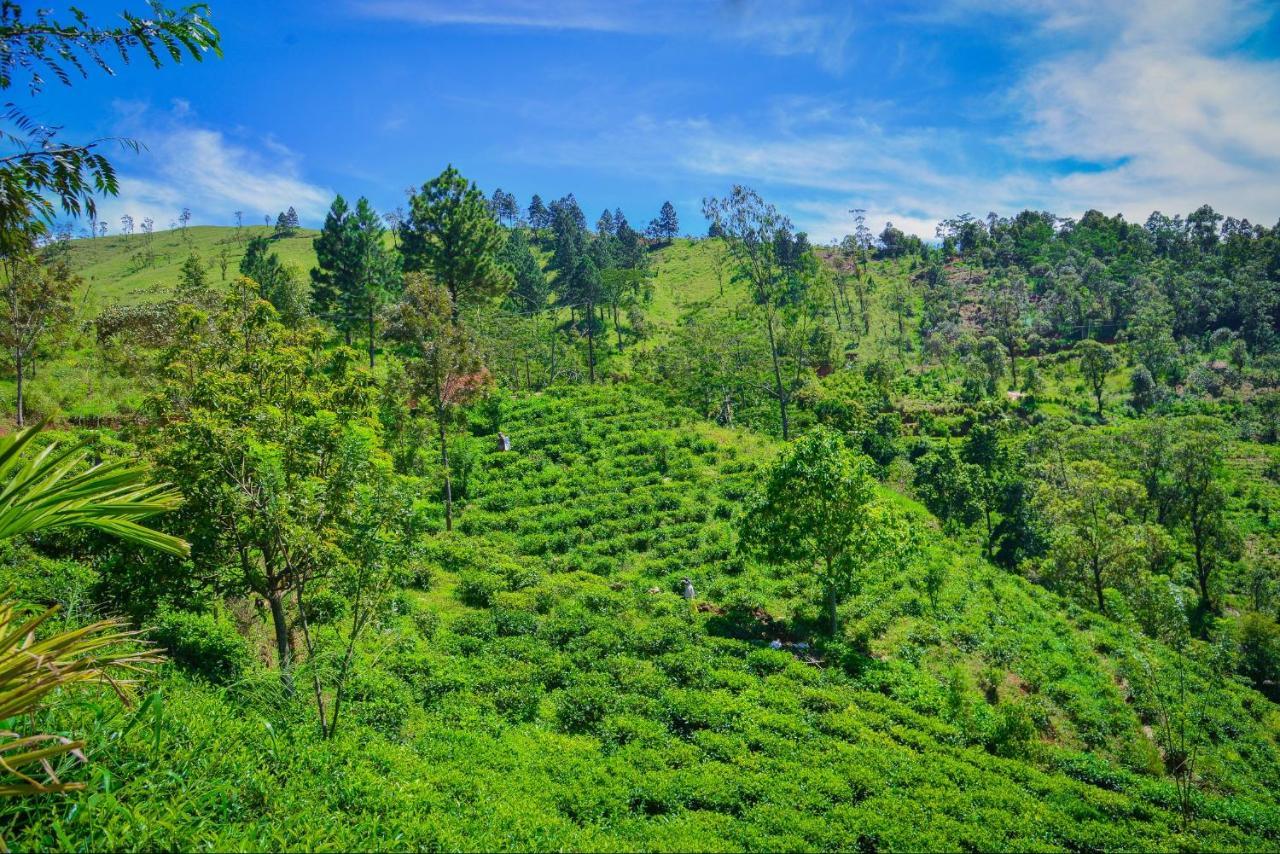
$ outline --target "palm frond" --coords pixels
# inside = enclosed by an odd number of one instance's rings
[[[84,467],[86,455],[82,445],[60,451],[55,443],[24,459],[23,452],[43,425],[36,425],[0,439],[0,516],[0,540],[34,531],[75,526],[95,528],[132,542],[184,557],[190,548],[184,540],[138,524],[143,520],[178,507],[182,498],[172,487],[147,484],[145,467],[123,461]]]
[[[180,493],[168,486],[147,484],[145,468],[125,461],[86,466],[83,445],[60,451],[54,443],[29,456],[24,453],[43,424],[0,438],[0,540],[35,531],[72,527],[89,527],[182,557],[190,551],[186,541],[142,525],[146,519],[179,506]],[[156,651],[137,642],[137,634],[118,620],[106,620],[40,637],[38,632],[58,612],[56,607],[29,616],[15,604],[13,588],[0,592],[0,721],[33,715],[51,692],[83,684],[107,682],[126,701],[129,688],[146,666],[161,660]],[[83,759],[82,742],[51,734],[26,735],[0,731],[0,797],[71,791],[82,785],[60,781],[53,762],[66,756]]]
[[[37,630],[57,612],[56,606],[33,616],[23,616],[13,602],[13,588],[0,592],[0,720],[33,714],[50,692],[92,682],[107,682],[127,701],[127,692],[145,666],[161,660],[155,650],[137,645],[137,632],[129,630],[118,620],[105,620],[37,639]],[[84,743],[49,734],[23,736],[14,732],[0,732],[0,770],[15,779],[0,784],[0,796],[68,791],[80,786],[59,781],[52,760],[69,754],[80,758]]]

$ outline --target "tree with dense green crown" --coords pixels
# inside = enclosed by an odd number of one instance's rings
[[[506,265],[512,274],[514,285],[509,296],[521,312],[540,312],[546,308],[549,289],[546,275],[535,256],[523,231],[518,229],[510,231],[505,245],[500,255],[501,262]]]
[[[291,328],[297,328],[307,315],[310,302],[300,273],[294,265],[283,263],[275,252],[270,251],[270,240],[260,235],[250,239],[239,268],[242,275],[259,286],[258,295],[272,304],[278,313],[281,321]],[[198,291],[190,291],[179,295],[185,301],[198,304],[203,301]]]
[[[1147,562],[1144,546],[1150,541],[1145,526],[1136,516],[1144,492],[1138,483],[1119,476],[1107,466],[1092,459],[1067,463],[1063,476],[1042,484],[1037,500],[1050,523],[1048,562],[1052,571],[1067,587],[1086,591],[1100,613],[1107,614],[1105,589],[1134,586]]]
[[[615,230],[614,218],[610,210],[606,208],[601,214],[597,222],[597,233],[601,236],[610,236],[614,234]]]
[[[832,636],[838,631],[838,607],[853,591],[860,575],[876,564],[898,560],[908,524],[891,507],[876,498],[874,481],[868,472],[868,460],[848,450],[840,433],[820,425],[788,447],[768,472],[764,484],[747,509],[740,527],[741,542],[748,552],[774,564],[789,564],[814,573],[823,592],[824,607]]]
[[[229,593],[259,595],[269,607],[282,683],[291,691],[294,636],[289,624],[290,598],[300,600],[305,587],[332,573],[344,559],[342,540],[359,502],[360,486],[374,478],[378,469],[372,417],[373,378],[355,367],[354,353],[346,348],[322,349],[314,329],[289,330],[280,323],[274,310],[247,282],[231,291],[211,315],[188,307],[179,311],[181,333],[161,356],[162,380],[145,407],[162,427],[145,437],[166,478],[179,487],[188,500],[175,519],[192,544],[192,567],[199,578]]]
[[[313,241],[319,265],[310,272],[314,284],[313,299],[318,313],[330,319],[343,335],[347,344],[351,343],[354,331],[363,326],[367,330],[370,365],[374,364],[376,336],[376,317],[396,279],[395,261],[383,244],[384,230],[381,219],[366,198],[360,197],[353,211],[340,194],[332,204],[321,232]]]
[[[1103,401],[1107,376],[1118,366],[1118,360],[1111,349],[1092,339],[1086,339],[1077,343],[1074,349],[1078,359],[1080,372],[1095,397],[1098,420],[1104,420]]]
[[[669,245],[679,234],[679,227],[678,218],[674,206],[667,200],[662,206],[658,217],[651,221],[649,228],[650,235],[655,239]]]
[[[406,275],[405,287],[399,300],[389,311],[388,335],[404,347],[408,360],[405,368],[414,394],[421,400],[429,402],[438,432],[446,530],[452,530],[453,514],[453,491],[449,452],[448,425],[457,408],[472,401],[487,391],[492,381],[474,336],[452,317],[453,303],[447,289],[422,274],[411,273]]]
[[[512,285],[512,273],[497,259],[505,241],[502,230],[491,214],[488,204],[480,190],[450,165],[440,175],[428,182],[410,198],[411,212],[401,240],[405,272],[425,272],[443,285],[449,293],[453,316],[456,321],[460,309],[506,293]]]
[[[540,195],[534,194],[531,199],[527,212],[527,216],[529,227],[536,231],[547,227],[548,223],[548,211]]]

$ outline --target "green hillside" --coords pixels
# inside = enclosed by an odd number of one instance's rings
[[[1280,834],[1275,711],[1253,692],[1230,685],[1213,690],[1211,740],[1195,819],[1182,831],[1173,784],[1162,775],[1131,653],[1140,645],[1163,668],[1176,664],[1168,651],[1134,641],[1137,634],[985,564],[974,552],[933,534],[921,564],[867,580],[847,614],[854,646],[810,647],[813,595],[805,586],[734,555],[735,510],[776,445],[753,434],[713,428],[631,389],[596,387],[518,397],[477,431],[465,509],[455,535],[439,537],[383,629],[367,643],[348,719],[334,743],[317,739],[305,702],[282,700],[274,673],[254,668],[229,688],[212,687],[169,669],[148,704],[131,713],[107,698],[59,708],[47,723],[110,745],[94,754],[93,785],[58,811],[11,815],[8,843],[16,849],[83,848],[339,849],[918,850],[1274,849]],[[936,604],[926,594],[922,573],[931,561],[948,567]],[[676,591],[686,575],[699,589],[693,616]],[[930,529],[926,515],[910,501],[885,493]],[[495,450],[494,426],[511,436],[511,452]],[[16,579],[27,589],[49,583],[42,573]]]
[[[71,265],[85,283],[84,300],[89,316],[109,303],[133,304],[166,298],[178,282],[182,265],[194,251],[203,262],[211,279],[222,280],[221,263],[225,256],[227,264],[226,277],[235,278],[248,240],[258,235],[271,238],[272,251],[278,254],[283,262],[295,265],[305,273],[316,264],[312,243],[316,232],[303,229],[288,237],[274,237],[274,230],[265,226],[226,227],[214,226],[192,226],[185,229],[157,231],[150,236],[139,233],[75,240],[70,243]]]

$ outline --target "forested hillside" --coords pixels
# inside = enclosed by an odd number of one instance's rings
[[[1094,210],[1076,218],[1035,211],[945,218],[928,240],[850,212],[847,237],[818,246],[777,207],[739,183],[688,212],[665,202],[645,226],[614,205],[592,221],[575,198],[486,192],[452,165],[408,191],[406,206],[382,213],[362,194],[334,197],[320,229],[304,230],[291,204],[270,225],[196,226],[183,208],[169,230],[125,216],[115,234],[94,204],[121,186],[98,143],[59,148],[14,112],[31,143],[0,166],[0,340],[9,361],[0,389],[0,841],[11,850],[1276,850],[1280,829],[1280,230],[1202,208],[1138,222]],[[218,53],[220,40],[199,6],[97,31],[76,14],[63,32],[8,6],[0,13],[0,86],[75,55],[91,69],[138,50],[158,66]],[[51,224],[61,212],[86,222],[84,235]]]

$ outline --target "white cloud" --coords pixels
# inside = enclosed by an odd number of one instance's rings
[[[297,155],[272,135],[252,141],[231,140],[224,132],[197,124],[188,109],[180,108],[167,115],[155,115],[132,104],[120,105],[122,135],[140,140],[147,147],[138,155],[128,154],[114,158],[120,174],[120,194],[99,204],[99,216],[115,231],[123,214],[130,214],[139,225],[146,216],[154,219],[157,228],[167,228],[185,206],[193,211],[193,223],[230,224],[235,210],[243,210],[246,223],[253,223],[293,206],[305,222],[322,218],[334,193],[302,178]]]
[[[1076,210],[1091,206],[1144,218],[1153,209],[1184,212],[1206,202],[1232,214],[1268,221],[1280,213],[1280,61],[1254,57],[1236,49],[1239,41],[1265,20],[1267,12],[1262,4],[1229,1],[1133,4],[1072,3],[1042,22],[1045,34],[1080,31],[1077,19],[1089,19],[1088,37],[1034,65],[1016,92],[1027,105],[1027,128],[1018,140],[1032,157],[1069,158],[1103,165],[1101,169],[1077,169],[1053,180],[1044,195]]]
[[[559,0],[555,3],[546,3],[539,0],[363,0],[354,5],[358,13],[371,17],[431,26],[463,25],[545,29],[626,32],[649,31],[653,24],[644,24],[643,4],[623,2],[616,5],[595,3],[588,0]]]
[[[587,0],[560,0],[550,3],[539,0],[354,0],[352,7],[357,14],[370,18],[429,26],[464,26],[521,29],[709,37],[742,42],[770,54],[781,56],[813,56],[824,69],[836,73],[844,68],[846,49],[854,31],[854,15],[849,7],[827,5],[811,0],[745,0],[677,2],[670,0],[617,0],[608,4]]]

